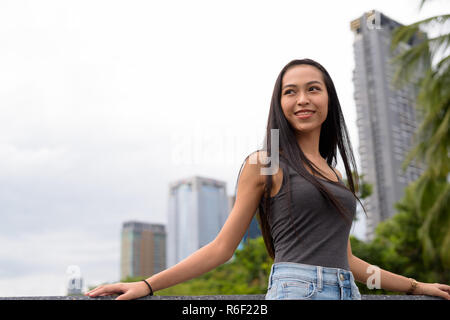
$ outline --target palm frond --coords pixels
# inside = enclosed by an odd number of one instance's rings
[[[418,31],[422,30],[419,28],[426,28],[430,26],[436,25],[442,25],[446,23],[450,18],[450,14],[446,14],[440,15],[430,17],[413,23],[408,25],[401,26],[397,28],[393,31],[390,49],[391,49],[391,53],[397,47],[400,42],[409,42],[414,35],[419,35]]]
[[[450,58],[448,51],[450,44],[450,33],[444,33],[428,39],[422,29],[438,25],[443,26],[450,18],[450,13],[427,18],[406,26],[399,27],[393,32],[390,49],[394,57],[391,61],[395,68],[393,80],[394,88],[398,89],[407,84],[417,85],[418,90],[416,100],[416,115],[420,124],[413,137],[413,146],[406,156],[401,166],[404,172],[413,159],[425,165],[426,169],[414,184],[414,198],[411,202],[412,211],[417,213],[423,223],[419,229],[417,234],[422,244],[424,262],[428,264],[436,262],[440,259],[444,265],[450,266],[450,216],[447,211],[450,206],[450,184],[447,180],[450,169],[449,155],[450,149]],[[421,9],[426,0],[421,0]]]

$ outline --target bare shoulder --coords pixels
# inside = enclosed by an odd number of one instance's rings
[[[265,164],[268,164],[269,158],[267,155],[267,151],[259,150],[254,152],[248,156],[245,162],[244,168],[247,172],[246,173],[252,177],[258,186],[264,186],[266,181],[265,176],[261,174]]]
[[[267,154],[267,151],[263,150],[259,150],[250,154],[248,157],[253,163],[257,163],[260,165],[266,163],[266,162],[269,158]]]

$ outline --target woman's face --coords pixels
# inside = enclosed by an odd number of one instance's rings
[[[322,124],[327,117],[328,109],[328,95],[321,71],[310,65],[303,64],[292,67],[286,71],[282,79],[281,102],[281,107],[286,118],[291,125],[297,132],[302,133],[311,132],[315,130],[320,130]],[[300,111],[308,109],[313,113],[303,113]]]

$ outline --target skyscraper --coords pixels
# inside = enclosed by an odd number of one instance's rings
[[[165,269],[166,267],[166,235],[164,225],[158,224],[153,224],[134,221],[123,222],[122,232],[121,255],[121,279],[129,277],[148,277]]]
[[[409,43],[403,43],[395,52],[391,53],[390,48],[392,34],[393,30],[402,25],[377,11],[373,10],[351,22],[351,29],[354,34],[354,45],[355,68],[353,72],[354,91],[357,113],[357,124],[359,136],[359,151],[361,162],[361,170],[365,181],[373,185],[373,194],[363,202],[368,214],[366,229],[368,241],[373,239],[375,229],[378,223],[394,215],[396,210],[393,205],[403,197],[405,187],[420,176],[424,170],[411,163],[404,174],[401,165],[412,146],[412,139],[421,116],[416,114],[415,106],[417,93],[417,87],[411,83],[400,89],[395,89],[392,84],[392,80],[395,69],[390,61],[393,56],[419,42],[426,36],[422,33],[418,33]]]
[[[179,262],[200,248],[212,241],[217,235],[221,229],[228,215],[228,201],[226,191],[226,183],[212,179],[194,176],[190,178],[180,180],[171,184],[169,192],[168,230],[167,263],[168,267],[172,266]]]

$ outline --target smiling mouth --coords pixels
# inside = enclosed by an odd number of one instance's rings
[[[294,113],[295,115],[310,114],[315,113],[315,111],[307,110],[309,111],[298,111]]]
[[[306,119],[311,117],[315,112],[298,112],[296,113],[295,114],[296,118],[302,119]]]

